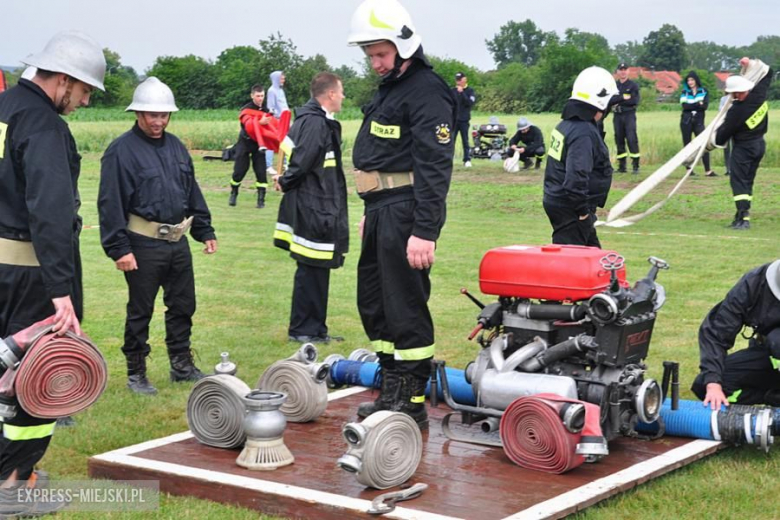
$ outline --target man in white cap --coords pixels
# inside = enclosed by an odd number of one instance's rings
[[[730,403],[747,404],[766,404],[780,407],[780,310],[780,259],[749,271],[708,314],[699,329],[700,373],[693,383],[692,391],[714,410]],[[749,338],[748,347],[728,354],[739,334]]]
[[[0,95],[0,337],[6,337],[54,314],[54,328],[60,335],[70,331],[80,335],[83,304],[78,236],[80,229],[78,183],[80,159],[73,136],[61,115],[67,115],[87,104],[94,89],[102,90],[106,64],[101,46],[84,33],[68,31],[56,34],[41,52],[22,61],[36,70],[30,79],[20,79],[18,85]],[[5,488],[20,480],[35,480],[34,466],[44,455],[54,430],[55,421],[30,417],[18,403],[5,403],[18,405],[16,417],[4,419],[0,441],[0,480]]]
[[[444,80],[434,73],[422,50],[420,38],[407,11],[396,0],[364,0],[352,16],[349,44],[361,47],[375,72],[382,78],[371,102],[363,108],[364,118],[354,144],[353,151],[357,190],[365,203],[365,214],[361,222],[362,249],[358,267],[358,307],[365,331],[378,355],[382,373],[381,394],[375,402],[361,404],[357,414],[365,417],[377,411],[390,409],[408,414],[424,430],[428,425],[424,393],[435,349],[433,323],[427,304],[431,288],[429,275],[438,238],[445,221],[446,201],[453,165],[456,100]]]
[[[124,274],[129,290],[123,349],[127,362],[128,389],[139,394],[155,394],[156,390],[147,379],[145,358],[151,352],[148,342],[149,326],[156,296],[162,286],[165,306],[166,343],[171,367],[170,377],[173,382],[198,380],[204,376],[193,363],[190,342],[192,319],[196,306],[192,258],[186,234],[191,229],[192,238],[205,244],[204,254],[217,252],[217,242],[207,205],[195,178],[193,163],[187,150],[177,137],[165,131],[172,112],[178,111],[171,89],[157,78],[149,77],[135,89],[132,103],[126,110],[135,112],[137,121],[133,128],[111,143],[102,158],[98,206],[102,247]]]
[[[552,241],[556,244],[562,244],[601,247],[595,228],[597,207],[604,207],[610,190],[613,170],[610,162],[609,151],[596,124],[603,119],[611,98],[619,92],[610,73],[605,69],[593,66],[582,71],[575,80],[570,98],[564,107],[560,121],[551,134],[544,180],[543,206],[553,228]]]
[[[768,106],[767,97],[773,74],[772,70],[760,60],[752,60],[745,57],[740,60],[744,73],[748,68],[760,70],[760,80],[756,83],[740,75],[735,75],[727,78],[725,91],[734,98],[734,103],[727,113],[723,123],[716,131],[712,145],[723,148],[732,140],[732,149],[728,169],[730,182],[737,211],[730,227],[737,230],[746,230],[750,228],[750,212],[753,195],[753,186],[757,170],[766,150],[764,135],[768,129]]]

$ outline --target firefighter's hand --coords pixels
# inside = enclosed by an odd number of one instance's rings
[[[364,231],[365,219],[365,215],[363,215],[358,225],[359,238],[362,240]]]
[[[211,239],[204,242],[205,246],[206,247],[202,250],[206,254],[212,254],[216,252],[217,252],[218,247],[216,239]]]
[[[82,335],[82,331],[71,300],[70,296],[63,296],[65,297],[53,298],[52,300],[55,310],[54,324],[53,329],[60,337],[70,330],[77,335]]]
[[[272,116],[268,115],[267,115],[260,119],[259,124],[264,126],[269,124],[271,122]]]
[[[274,190],[277,191],[281,192],[282,190],[279,180],[281,176],[281,174],[277,174],[273,176],[273,178]]]
[[[409,263],[412,268],[421,270],[426,269],[432,266],[434,262],[435,242],[423,239],[413,235],[408,239],[407,250],[407,258]]]
[[[744,57],[739,60],[739,63],[743,70],[744,71],[747,67],[749,65],[750,59],[749,57]]]
[[[138,269],[138,265],[133,253],[129,253],[116,260],[115,264],[117,269],[124,272],[130,271]]]
[[[728,406],[729,404],[720,384],[718,383],[709,383],[706,387],[706,395],[702,405],[706,406],[709,405],[712,410],[720,410],[722,404],[723,405]]]

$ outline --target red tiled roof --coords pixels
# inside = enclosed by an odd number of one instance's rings
[[[640,75],[644,78],[653,82],[657,90],[664,94],[672,94],[678,90],[681,80],[679,73],[672,71],[655,71],[640,67],[628,67],[628,75],[629,79],[637,79]]]

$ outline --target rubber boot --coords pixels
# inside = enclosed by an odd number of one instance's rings
[[[146,355],[142,353],[138,354],[134,354],[126,355],[128,377],[128,381],[127,385],[129,389],[135,393],[145,395],[156,395],[157,389],[151,385],[146,376]]]
[[[534,162],[529,158],[523,159],[523,161],[524,165],[522,169],[524,170],[528,170],[529,169],[533,166]]]
[[[640,169],[640,160],[638,157],[634,157],[633,159],[632,157],[632,173],[634,174],[638,174]]]
[[[540,169],[543,159],[539,157],[537,157],[535,162],[535,166],[534,169]]]
[[[188,349],[183,351],[174,353],[169,351],[169,356],[171,369],[170,372],[170,378],[172,382],[194,382],[199,380],[206,376],[194,365],[191,349]]]
[[[400,391],[397,399],[393,407],[393,411],[404,413],[414,419],[421,431],[428,429],[428,417],[425,402],[425,391],[429,377],[422,377],[413,373],[400,373]]]
[[[626,173],[627,169],[626,168],[626,158],[624,157],[618,159],[618,173]]]
[[[737,212],[737,216],[734,223],[732,223],[731,228],[735,230],[750,230],[750,222],[749,211],[745,210],[741,210]]]
[[[400,374],[392,367],[387,368],[381,367],[380,372],[382,378],[380,392],[379,396],[372,402],[359,403],[357,414],[360,418],[365,418],[378,411],[390,410],[395,402],[400,388]]]
[[[237,198],[240,186],[238,185],[232,185],[231,188],[231,193],[229,199],[229,206],[236,206],[237,202]]]
[[[257,191],[257,209],[261,209],[265,207],[266,188],[258,188]]]

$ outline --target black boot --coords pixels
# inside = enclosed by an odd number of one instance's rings
[[[359,403],[357,414],[360,418],[365,418],[376,412],[393,409],[392,408],[400,389],[400,374],[396,371],[394,367],[381,367],[379,373],[382,377],[380,392],[379,396],[372,402]]]
[[[127,386],[133,392],[144,395],[153,395],[157,393],[157,389],[150,384],[146,376],[146,355],[142,353],[126,355],[127,364],[128,380]]]
[[[627,169],[626,168],[626,158],[624,157],[618,159],[618,173],[626,173]]]
[[[637,157],[633,157],[632,160],[632,173],[634,174],[638,174],[640,169],[640,159]]]
[[[529,169],[533,166],[534,162],[530,158],[526,158],[522,160],[524,165],[522,169],[524,170],[528,170]]]
[[[171,367],[170,374],[170,378],[172,382],[193,382],[199,380],[206,376],[194,365],[191,349],[188,349],[183,351],[175,353],[169,352],[170,363]]]
[[[257,209],[261,209],[265,207],[266,188],[258,188],[257,191]]]
[[[735,220],[730,227],[735,230],[750,230],[750,218],[748,210],[741,210],[737,212],[737,216]]]
[[[401,386],[398,398],[393,407],[393,411],[404,413],[414,419],[421,431],[428,429],[428,417],[425,402],[425,391],[428,381],[428,377],[422,377],[413,373],[400,373],[400,380]]]
[[[229,199],[229,206],[236,206],[238,193],[239,191],[239,185],[232,185],[231,188],[231,193]]]
[[[540,169],[543,159],[544,158],[537,157],[535,163],[535,168],[533,169]]]

